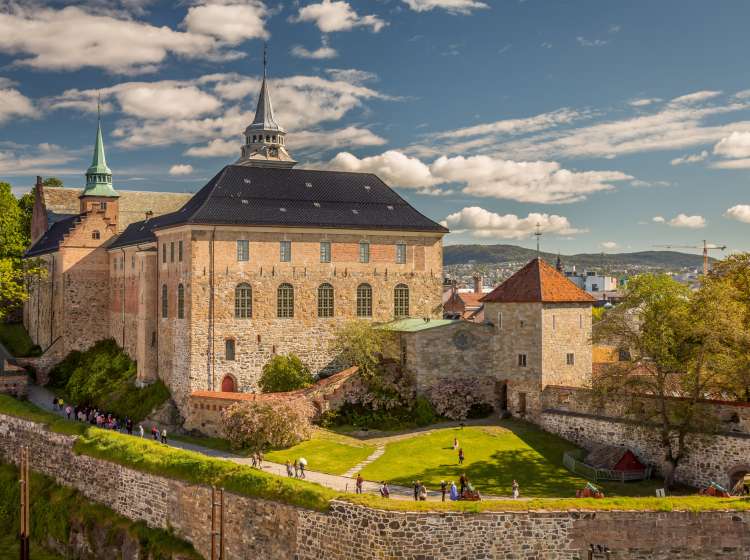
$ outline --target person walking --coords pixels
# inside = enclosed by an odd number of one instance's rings
[[[291,461],[287,459],[286,464],[286,468],[287,476],[289,477],[293,477],[294,473]]]
[[[459,448],[459,443],[456,436],[455,438],[454,436],[453,445],[453,449],[454,451]]]
[[[161,443],[166,445],[167,443],[167,433],[166,428],[164,428],[161,433]]]
[[[442,479],[440,484],[441,494],[441,501],[445,503],[446,498],[447,488],[447,483],[443,480]]]
[[[295,459],[293,466],[294,470],[294,476],[295,478],[299,478],[299,464],[298,460]]]
[[[420,482],[421,481],[415,480],[413,484],[413,489],[414,501],[418,501]]]
[[[131,419],[127,417],[125,424],[127,433],[132,436],[133,434],[133,423]]]
[[[72,412],[72,409],[70,405],[68,405],[65,410],[67,417],[68,420],[70,420]]]
[[[306,459],[302,457],[299,459],[300,477],[300,478],[305,479],[305,467],[307,463]]]
[[[142,438],[144,437],[144,429],[142,425],[140,423],[139,426],[139,437]]]
[[[459,448],[458,453],[458,461],[460,465],[463,464],[465,458],[463,448]]]
[[[362,494],[363,480],[361,474],[358,474],[356,480],[356,488],[355,490],[356,494]]]
[[[460,484],[460,492],[462,496],[467,486],[468,481],[466,476],[465,473],[462,473],[459,480]]]
[[[386,481],[382,481],[380,489],[380,493],[381,497],[385,498],[389,498],[390,496],[390,492]]]
[[[427,490],[424,484],[420,483],[419,494],[419,501],[426,501],[427,499]]]
[[[454,481],[451,481],[450,490],[450,499],[453,501],[457,501],[459,498],[458,490],[457,489]]]
[[[154,441],[158,441],[159,439],[159,432],[158,428],[154,425],[152,425],[152,431],[151,429],[153,439]]]
[[[515,479],[514,478],[512,485],[512,495],[513,499],[518,499],[519,495],[519,485]]]
[[[53,397],[52,402],[52,409],[55,410],[57,409],[57,406],[58,402],[57,397]]]

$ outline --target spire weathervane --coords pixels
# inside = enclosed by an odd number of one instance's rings
[[[534,235],[536,238],[536,246],[537,258],[541,257],[540,256],[540,240],[543,234],[541,230],[541,225],[538,221],[536,225],[536,231],[535,229]]]
[[[263,75],[265,79],[267,75],[267,42],[264,42],[263,61]]]

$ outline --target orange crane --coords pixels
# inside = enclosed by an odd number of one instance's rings
[[[702,249],[703,253],[703,274],[707,276],[709,267],[708,266],[709,250],[719,250],[723,251],[728,247],[714,244],[710,244],[705,240],[703,240],[703,246],[671,245],[653,245],[657,247],[675,249],[675,248],[690,249]]]

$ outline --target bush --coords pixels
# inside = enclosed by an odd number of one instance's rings
[[[84,352],[73,351],[51,371],[49,385],[68,400],[78,405],[93,406],[122,418],[129,417],[137,422],[143,419],[156,408],[169,399],[170,393],[161,380],[142,388],[135,387],[136,364],[112,339],[100,341]]]
[[[244,401],[233,404],[222,414],[222,425],[224,433],[233,449],[247,449],[252,452],[264,451],[270,448],[290,447],[311,438],[311,425],[309,419],[312,415],[308,406],[301,401],[287,402]]]
[[[314,379],[310,371],[295,354],[291,354],[274,356],[263,368],[259,383],[262,391],[266,393],[283,392],[290,391],[307,387],[313,384]]]
[[[422,427],[433,423],[436,419],[435,410],[429,401],[424,397],[421,396],[416,399],[413,411],[414,420],[418,426]]]

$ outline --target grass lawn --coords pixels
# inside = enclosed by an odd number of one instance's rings
[[[0,536],[0,558],[5,559],[15,559],[19,557],[19,542],[17,536],[13,535]],[[47,551],[36,543],[32,542],[30,545],[30,555],[35,560],[64,560],[64,557]]]
[[[284,464],[287,460],[292,461],[304,457],[308,462],[308,469],[330,474],[341,475],[365,459],[375,450],[374,446],[362,443],[357,440],[322,430],[315,430],[313,438],[290,448],[270,452],[265,455],[266,460]]]
[[[564,440],[542,431],[527,423],[509,420],[497,426],[446,428],[389,443],[383,456],[363,469],[362,476],[369,480],[388,480],[393,483],[409,485],[416,479],[423,481],[429,489],[437,489],[441,480],[458,482],[461,473],[466,473],[469,479],[480,491],[490,495],[510,496],[513,478],[519,482],[522,497],[574,497],[576,490],[585,486],[586,480],[568,471],[562,464],[563,452],[577,448]],[[658,481],[647,481],[639,483],[607,483],[602,485],[607,496],[653,496],[655,488],[661,487]],[[455,436],[466,454],[463,466],[458,465],[457,452],[451,448]]]
[[[34,344],[22,324],[18,323],[0,323],[0,341],[7,350],[16,357],[23,357],[39,355],[41,351]]]

